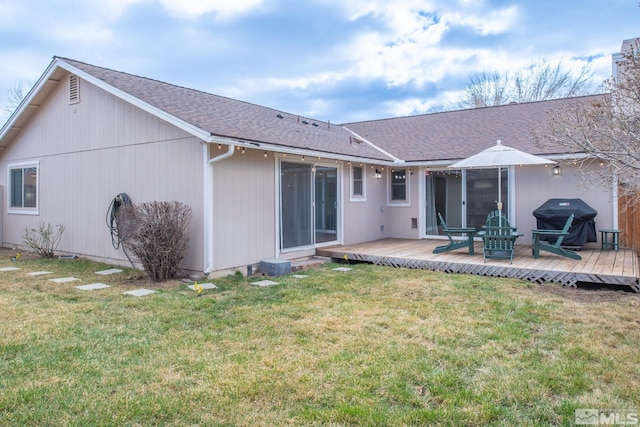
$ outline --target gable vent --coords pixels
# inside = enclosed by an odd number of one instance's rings
[[[80,102],[79,91],[79,80],[78,76],[74,75],[70,75],[69,80],[69,102],[70,104],[74,104]]]

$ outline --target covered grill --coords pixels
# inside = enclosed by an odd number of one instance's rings
[[[596,242],[597,238],[594,219],[598,213],[581,199],[549,199],[532,213],[537,218],[537,229],[550,229],[559,230],[563,228],[567,220],[572,213],[574,214],[574,219],[569,230],[569,235],[565,237],[562,243],[565,246],[575,246],[579,247],[588,242]],[[550,237],[549,239],[553,244],[557,238]]]

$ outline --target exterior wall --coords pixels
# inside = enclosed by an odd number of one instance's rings
[[[395,238],[416,239],[420,239],[420,225],[419,210],[420,202],[419,179],[420,175],[418,167],[405,167],[407,174],[407,179],[409,184],[408,191],[409,199],[406,205],[387,202],[386,211],[388,212],[387,223],[388,224],[386,237]],[[386,187],[384,194],[385,200],[389,200],[389,194],[391,185],[390,180],[390,169],[385,177]],[[412,219],[416,218],[417,224],[417,228],[412,228]]]
[[[184,262],[184,268],[198,271],[202,269],[202,226],[203,150],[199,140],[84,81],[80,82],[80,103],[69,105],[65,78],[41,106],[30,123],[3,153],[0,163],[0,185],[7,187],[7,164],[35,160],[39,161],[39,215],[8,214],[6,195],[3,201],[4,246],[20,246],[25,227],[33,227],[39,223],[64,224],[66,228],[59,247],[61,251],[121,264],[128,263],[122,251],[112,248],[110,233],[106,223],[107,210],[115,194],[126,192],[134,202],[175,200],[189,205],[194,210],[190,228],[190,247]]]
[[[214,270],[218,270],[238,268],[257,263],[262,260],[276,258],[276,204],[277,200],[275,175],[276,163],[273,154],[268,154],[266,158],[263,151],[248,149],[244,154],[238,149],[233,156],[213,164],[213,206]],[[211,158],[227,151],[227,147],[223,146],[221,150],[211,149]]]
[[[366,202],[349,201],[350,181],[350,168],[345,164],[344,183],[345,192],[344,201],[345,211],[344,244],[353,244],[385,238],[399,238],[416,239],[420,238],[419,199],[419,168],[406,168],[409,182],[408,194],[409,198],[406,204],[399,204],[389,203],[391,167],[385,167],[380,179],[374,179],[374,172],[369,165],[365,165],[366,183]],[[417,228],[412,228],[412,219],[416,220]]]
[[[349,165],[344,164],[343,171],[343,191],[344,223],[343,244],[354,244],[369,241],[374,241],[386,237],[388,232],[387,219],[388,213],[386,203],[386,177],[375,179],[375,165],[373,169],[367,164],[363,165],[365,184],[365,192],[366,200],[350,201],[351,181],[351,171]]]
[[[584,174],[575,167],[568,167],[562,166],[562,174],[557,176],[552,175],[551,169],[539,166],[524,166],[515,168],[515,189],[516,193],[515,200],[516,225],[525,235],[517,241],[524,244],[531,244],[531,229],[537,228],[536,220],[532,212],[550,198],[576,198],[581,199],[598,212],[596,219],[596,229],[603,228],[613,228],[613,208],[612,189],[599,187],[588,183],[583,180]],[[595,247],[595,242],[587,245]]]

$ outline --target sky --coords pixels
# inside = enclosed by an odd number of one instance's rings
[[[482,72],[519,72],[541,58],[576,71],[588,63],[594,74],[592,80],[597,86],[611,74],[611,54],[620,51],[622,40],[640,36],[640,8],[637,0],[198,0],[0,0],[0,108],[9,105],[8,92],[21,83],[28,88],[41,76],[55,55],[220,95],[324,121],[340,123],[428,113],[461,100],[470,78]],[[4,122],[9,115],[1,111],[0,122]]]

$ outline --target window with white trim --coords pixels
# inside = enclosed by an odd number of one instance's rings
[[[27,163],[11,164],[8,167],[8,182],[9,184],[8,199],[9,212],[14,213],[37,213],[38,207],[38,198],[39,166],[38,162]]]
[[[351,201],[366,201],[365,182],[365,169],[363,165],[351,165],[351,192],[350,196]]]
[[[393,169],[391,175],[391,202],[403,202],[407,201],[407,178],[406,180],[407,170],[405,169]]]

